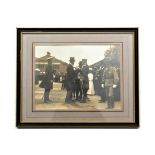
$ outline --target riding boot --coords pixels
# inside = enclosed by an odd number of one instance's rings
[[[48,93],[46,92],[44,92],[44,103],[48,103]]]
[[[86,103],[86,97],[84,95],[83,99],[83,103]]]
[[[67,91],[66,98],[65,99],[65,103],[71,103],[72,101],[72,92],[71,91]]]
[[[49,102],[49,92],[47,92],[47,99]]]
[[[110,109],[111,107],[110,97],[107,97],[107,101],[108,107],[106,108]]]
[[[47,92],[47,98],[48,102],[52,102],[53,101],[49,99],[49,96],[50,92]]]
[[[114,108],[114,99],[115,98],[111,97],[111,108]]]
[[[111,110],[114,106],[114,104],[113,97],[109,97],[109,107]]]

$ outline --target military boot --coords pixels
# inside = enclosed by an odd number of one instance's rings
[[[48,103],[48,93],[46,92],[44,92],[44,103]]]
[[[114,108],[114,100],[112,96],[110,99],[110,102],[111,108]]]
[[[47,94],[47,99],[48,103],[51,103],[53,101],[49,99],[49,91]]]
[[[111,109],[111,104],[109,96],[107,99],[107,109]]]

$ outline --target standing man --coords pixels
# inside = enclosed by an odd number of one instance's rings
[[[79,66],[75,71],[76,76],[75,81],[75,89],[76,99],[77,101],[81,101],[82,99],[82,84],[81,79],[82,81],[81,77],[81,73],[82,61],[80,61],[79,64]]]
[[[43,86],[45,90],[44,93],[44,103],[49,103],[53,101],[49,99],[50,90],[53,89],[53,70],[52,61],[52,57],[50,57],[47,59],[48,63],[48,64],[45,71],[45,75],[43,79]]]
[[[89,79],[88,78],[89,68],[87,64],[87,59],[82,59],[82,66],[81,70],[83,78],[83,82],[82,87],[83,92],[82,97],[83,95],[82,100],[83,101],[81,102],[86,103],[87,96],[87,92],[89,88]]]
[[[70,62],[67,68],[66,79],[66,86],[67,92],[65,100],[66,103],[72,103],[73,102],[72,99],[72,94],[74,90],[74,83],[75,75],[74,66],[73,68],[75,60],[74,57],[70,57],[70,61],[69,59]]]
[[[103,76],[104,77],[102,87],[105,87],[106,99],[108,104],[108,108],[114,108],[114,88],[118,87],[117,86],[117,84],[119,80],[118,75],[115,68],[111,66],[111,59],[112,58],[108,57],[106,59],[105,57],[105,62],[106,66],[104,71]]]
[[[100,86],[99,84],[99,86],[100,90],[99,88],[100,92],[99,94],[101,98],[99,102],[100,103],[104,103],[106,100],[105,88],[101,86],[103,86],[102,83],[103,85],[102,81],[104,80],[104,74],[103,74],[105,69],[106,68],[102,66],[100,71],[99,74],[99,78],[100,76],[99,81]]]
[[[100,96],[101,84],[100,85],[101,79],[101,67],[98,67],[98,69],[96,69],[95,73],[94,84],[95,94]]]

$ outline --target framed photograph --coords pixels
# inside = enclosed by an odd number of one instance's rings
[[[16,126],[19,128],[135,128],[139,127],[139,103],[138,58],[138,28],[17,28],[17,93]]]

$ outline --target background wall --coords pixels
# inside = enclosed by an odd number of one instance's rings
[[[0,154],[13,154],[20,155],[21,153],[24,155],[35,154],[39,155],[44,154],[65,154],[69,155],[90,154],[114,154],[125,155],[146,153],[155,154],[154,144],[155,132],[155,115],[155,104],[154,97],[155,87],[154,83],[155,77],[154,69],[155,57],[154,43],[155,33],[155,28],[154,15],[155,13],[153,0],[142,1],[129,0],[131,1],[117,0],[110,0],[106,1],[102,0],[87,1],[81,0],[61,0],[46,0],[42,1],[28,0],[23,1],[19,0],[6,0],[0,2],[0,75]],[[61,130],[56,129],[52,130],[48,129],[19,130],[15,128],[16,80],[16,27],[139,27],[139,42],[140,89],[140,122],[141,126],[138,130],[132,129],[111,129],[97,130],[93,129],[89,130],[84,129],[69,129]]]

